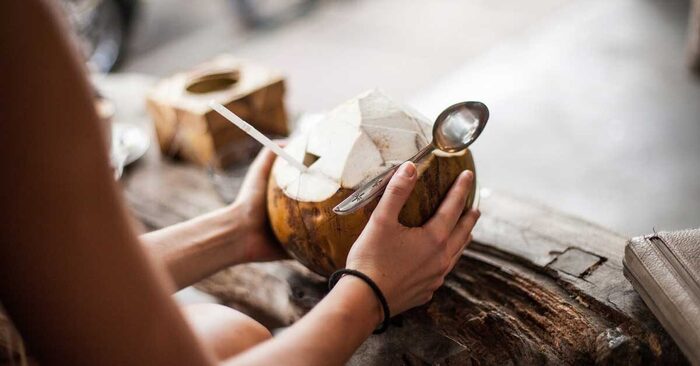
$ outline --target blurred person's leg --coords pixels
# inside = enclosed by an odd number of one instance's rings
[[[246,315],[226,306],[208,303],[187,305],[183,309],[186,318],[202,342],[212,347],[217,356],[221,360],[228,358],[271,338],[271,333],[261,324]]]

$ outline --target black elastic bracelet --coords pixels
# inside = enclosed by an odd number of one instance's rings
[[[368,276],[356,270],[350,269],[340,269],[331,275],[328,282],[329,292],[334,287],[343,275],[351,275],[362,279],[373,291],[380,302],[384,313],[384,319],[377,329],[372,334],[379,334],[385,332],[389,325],[390,319],[390,310],[386,299],[377,284]]]

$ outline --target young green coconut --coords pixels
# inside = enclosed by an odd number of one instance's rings
[[[379,91],[373,90],[363,93],[332,110],[324,119],[290,141],[284,150],[309,168],[303,173],[282,159],[277,159],[273,166],[268,186],[267,205],[271,225],[276,237],[291,256],[319,275],[328,276],[336,270],[344,267],[349,250],[367,223],[378,199],[350,215],[338,216],[333,211],[334,207],[353,192],[360,184],[393,165],[404,161],[430,142],[432,123],[425,118],[393,101]],[[400,214],[399,221],[405,226],[421,226],[433,215],[457,176],[465,169],[475,170],[474,161],[468,149],[452,155],[436,151],[417,164],[418,178],[415,188]],[[466,204],[465,210],[472,206],[476,192],[474,184]]]

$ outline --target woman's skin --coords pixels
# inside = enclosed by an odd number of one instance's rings
[[[180,310],[169,294],[225,267],[240,263],[278,259],[285,256],[270,235],[265,214],[265,185],[274,156],[266,150],[255,160],[235,204],[190,221],[138,237],[111,172],[102,135],[92,103],[91,91],[78,57],[63,32],[64,26],[51,3],[39,0],[0,1],[0,143],[0,156],[4,162],[0,190],[0,299],[25,340],[29,351],[45,364],[126,365],[196,365],[343,364],[383,319],[381,307],[370,288],[356,277],[344,276],[333,290],[302,319],[274,338],[257,322],[229,308],[212,304],[200,304]],[[459,258],[479,214],[475,211],[461,215],[474,176],[468,171],[460,175],[434,217],[423,228],[405,228],[398,223],[398,214],[416,182],[416,169],[408,163],[394,176],[367,226],[347,257],[347,267],[357,269],[372,277],[384,292],[393,315],[427,302]]]

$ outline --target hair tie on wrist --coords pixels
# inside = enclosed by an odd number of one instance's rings
[[[351,275],[361,279],[370,287],[381,304],[384,315],[384,319],[377,329],[372,334],[379,334],[385,332],[389,325],[390,319],[391,318],[390,311],[387,301],[380,289],[377,285],[370,277],[359,271],[351,269],[340,269],[331,275],[328,282],[329,292],[334,287],[343,275]]]

